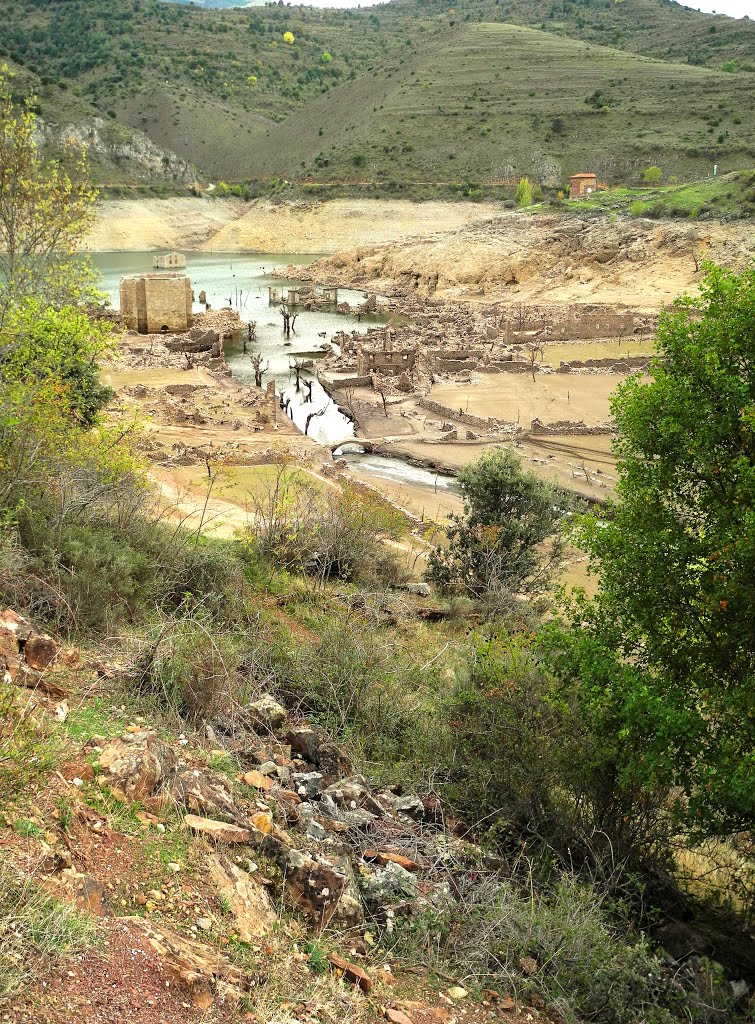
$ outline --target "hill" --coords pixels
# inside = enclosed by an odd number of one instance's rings
[[[199,177],[239,181],[275,174],[326,180],[334,177],[453,181],[527,173],[550,180],[590,162],[609,180],[630,176],[650,161],[684,177],[707,174],[713,161],[730,171],[752,163],[751,59],[755,53],[755,27],[748,21],[707,16],[658,0],[599,6],[590,1],[472,0],[453,10],[432,0],[396,0],[374,8],[345,10],[267,5],[241,9],[207,10],[154,0],[0,0],[5,30],[0,53],[19,73],[19,94],[35,92],[48,146],[54,150],[71,133],[91,145],[98,179],[108,184],[163,180],[186,185]]]
[[[267,134],[255,161],[262,172],[326,179],[356,177],[387,180],[473,180],[503,178],[525,174],[555,186],[569,174],[589,166],[606,180],[636,179],[642,168],[653,163],[678,176],[702,177],[716,161],[727,171],[753,164],[753,116],[749,101],[754,76],[729,74],[695,66],[668,63],[512,25],[473,23],[451,29],[423,52],[370,72],[319,97]]]

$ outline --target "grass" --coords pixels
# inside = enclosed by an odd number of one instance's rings
[[[588,199],[567,202],[566,207],[577,212],[588,209],[624,213],[629,213],[633,216],[663,216],[696,218],[708,215],[719,216],[755,215],[755,170],[742,170],[687,183],[664,185],[652,188],[618,188],[596,193]]]
[[[96,932],[92,920],[49,895],[30,880],[21,880],[8,865],[0,865],[0,1007],[12,999],[39,974],[49,969],[57,960],[83,952],[96,942]]]

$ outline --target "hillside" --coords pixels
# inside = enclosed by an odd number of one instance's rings
[[[548,170],[552,162],[565,173],[590,158],[607,178],[633,174],[644,162],[660,162],[669,173],[701,177],[715,160],[727,171],[752,163],[751,61],[755,51],[755,27],[751,22],[708,16],[656,0],[602,7],[588,4],[477,0],[453,9],[417,0],[397,0],[374,8],[345,10],[267,5],[241,9],[207,10],[150,0],[69,0],[0,0],[5,30],[0,53],[19,73],[18,94],[35,92],[51,150],[69,133],[94,142],[95,170],[100,181],[111,183],[164,179],[185,185],[198,177],[239,181],[271,174],[452,180]]]
[[[689,65],[667,63],[512,25],[470,24],[449,30],[432,48],[343,85],[314,100],[267,134],[255,161],[261,173],[309,176],[316,179],[355,177],[390,180],[475,180],[527,175],[556,186],[570,174],[589,166],[607,181],[636,179],[642,168],[652,163],[685,178],[705,176],[715,161],[726,171],[753,164],[753,113],[749,100],[755,75],[734,75]]]

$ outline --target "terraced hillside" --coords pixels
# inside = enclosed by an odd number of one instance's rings
[[[460,182],[527,173],[540,180],[555,181],[590,162],[607,180],[632,179],[649,162],[684,178],[706,175],[714,161],[728,171],[754,164],[752,96],[755,74],[755,24],[703,15],[662,0],[645,0],[605,5],[592,0],[470,0],[453,9],[435,0],[396,0],[373,8],[344,10],[269,5],[211,11],[151,0],[0,0],[4,29],[0,53],[18,72],[18,94],[36,92],[48,147],[54,150],[71,127],[93,149],[98,179],[111,183],[163,179],[186,184],[198,177],[236,181],[281,174],[293,178]],[[537,31],[507,22],[537,24]]]
[[[686,178],[705,176],[715,161],[726,171],[754,164],[752,93],[755,74],[734,75],[689,65],[673,64],[506,24],[470,24],[451,29],[432,47],[417,56],[371,72],[309,103],[306,109],[269,132],[256,159],[261,172],[294,175],[298,173],[324,180],[351,177],[391,180],[478,180],[530,174],[535,180],[558,184],[569,174],[588,166],[608,181],[635,180],[649,163]]]

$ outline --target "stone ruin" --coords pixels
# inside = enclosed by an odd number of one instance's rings
[[[192,303],[193,297],[190,279],[187,275],[175,272],[134,275],[122,278],[120,284],[120,306],[121,316],[127,328],[141,334],[180,333],[188,331],[193,325]]]
[[[383,331],[375,332],[368,332],[367,339],[378,333],[379,339],[358,345],[356,354],[357,372],[359,376],[368,376],[374,373],[390,376],[396,376],[406,372],[410,373],[414,367],[417,355],[417,345],[410,345],[398,346],[394,345],[395,332],[391,328],[387,328]]]

